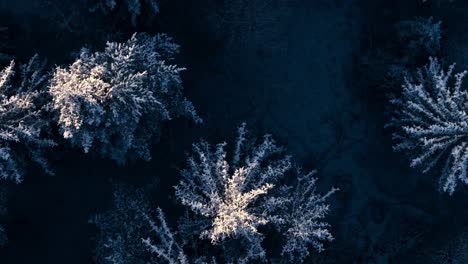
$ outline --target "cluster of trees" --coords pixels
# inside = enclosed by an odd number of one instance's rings
[[[301,262],[308,256],[310,247],[323,252],[325,242],[334,240],[324,219],[331,207],[325,200],[338,189],[333,189],[323,195],[316,191],[314,172],[303,173],[268,134],[260,142],[248,136],[244,123],[238,130],[238,136],[231,150],[229,161],[225,142],[212,147],[204,141],[194,144],[193,155],[188,158],[187,168],[181,172],[182,179],[176,187],[176,197],[187,210],[186,216],[179,221],[179,231],[171,231],[161,210],[151,205],[144,193],[120,186],[115,189],[115,209],[97,215],[90,221],[99,227],[100,233],[97,237],[96,257],[100,263],[145,263],[149,260],[173,263],[230,262],[246,263],[253,260],[280,259],[284,262]],[[0,177],[20,184],[32,160],[47,173],[54,174],[44,154],[58,145],[67,143],[85,152],[111,159],[122,165],[134,158],[151,160],[150,145],[159,138],[162,123],[177,117],[187,117],[197,123],[202,122],[191,102],[184,97],[181,76],[183,69],[173,63],[180,47],[165,34],[152,35],[137,33],[123,43],[108,42],[102,51],[92,51],[83,47],[72,64],[56,67],[48,72],[45,62],[36,55],[28,63],[18,66],[13,61],[0,72],[1,124],[0,129]],[[262,244],[263,236],[276,231],[283,243],[281,254],[267,253]],[[0,228],[0,237],[4,237],[3,228]]]
[[[388,44],[382,48],[371,51],[362,59],[361,66],[366,73],[372,72],[375,79],[366,79],[373,84],[377,84],[381,91],[389,97],[390,121],[385,125],[393,129],[394,150],[404,152],[410,159],[410,166],[420,168],[425,173],[436,171],[440,171],[440,186],[443,191],[453,194],[458,183],[468,183],[467,172],[468,143],[467,116],[468,104],[467,91],[462,86],[466,71],[454,73],[455,64],[444,67],[437,57],[441,55],[441,40],[442,36],[441,23],[431,18],[423,18],[419,17],[412,20],[407,20],[396,24],[396,42]]]
[[[391,124],[390,125],[396,127],[393,137],[397,143],[393,148],[398,151],[404,151],[411,156],[411,167],[421,167],[423,172],[428,172],[435,167],[441,160],[443,164],[440,179],[442,190],[453,194],[458,182],[468,183],[467,173],[468,149],[467,143],[468,129],[468,117],[467,113],[468,101],[468,92],[461,87],[466,71],[453,75],[454,63],[445,72],[437,59],[430,58],[429,64],[418,70],[415,78],[406,77],[401,97],[391,100],[395,107]]]
[[[108,157],[122,164],[130,157],[141,158],[147,160],[151,159],[150,150],[150,143],[159,136],[160,127],[162,122],[178,116],[186,116],[197,122],[201,122],[192,105],[182,94],[182,82],[179,73],[185,69],[170,63],[178,51],[178,46],[172,42],[171,38],[163,34],[152,36],[144,34],[134,34],[126,43],[109,42],[103,52],[92,53],[86,49],[82,49],[78,59],[68,67],[55,69],[49,86],[49,90],[52,97],[52,108],[57,114],[57,121],[61,134],[75,146],[83,148],[84,152],[96,152],[104,157]]]
[[[0,73],[0,152],[0,178],[20,183],[31,166],[31,161],[38,165],[48,174],[53,174],[53,169],[49,167],[45,154],[58,145],[68,142],[74,147],[81,148],[84,152],[97,154],[123,164],[129,159],[139,158],[149,160],[151,144],[158,140],[162,122],[183,116],[187,117],[198,123],[202,121],[191,102],[185,98],[180,74],[184,69],[174,64],[174,57],[178,54],[179,47],[168,35],[160,34],[152,36],[142,33],[133,35],[128,41],[121,43],[109,42],[103,51],[92,52],[87,49],[82,49],[75,61],[70,65],[47,70],[45,62],[36,55],[25,64],[17,65],[13,60]],[[6,241],[6,233],[0,225],[0,246]],[[0,214],[5,210],[3,201],[0,205]],[[0,196],[4,195],[0,189]]]
[[[193,144],[193,153],[188,157],[186,168],[181,171],[182,178],[175,188],[175,196],[186,209],[186,215],[179,220],[177,232],[172,231],[161,209],[152,210],[142,190],[127,192],[118,187],[115,193],[115,202],[113,210],[97,215],[92,221],[101,229],[97,241],[98,259],[106,260],[102,263],[142,263],[146,260],[154,258],[165,263],[247,263],[254,261],[274,260],[284,263],[301,263],[309,253],[309,248],[313,248],[319,252],[324,250],[324,242],[334,240],[328,225],[324,220],[331,206],[325,200],[338,190],[333,188],[325,194],[321,194],[316,191],[316,183],[315,172],[303,173],[274,141],[270,135],[266,135],[260,141],[248,136],[244,124],[238,128],[238,136],[233,145],[222,143],[212,146],[205,141]],[[267,230],[271,236],[274,232],[282,243],[281,253],[267,252],[261,244]]]
[[[312,249],[321,253],[334,238],[325,219],[331,208],[327,199],[339,189],[333,188],[323,194],[317,191],[315,171],[304,173],[269,134],[260,139],[248,135],[245,124],[239,127],[233,144],[221,143],[212,145],[203,140],[194,144],[186,166],[180,173],[181,179],[175,187],[175,196],[185,213],[175,226],[167,220],[162,209],[151,203],[149,190],[132,188],[124,185],[115,186],[113,208],[94,217],[89,221],[98,227],[95,256],[99,263],[245,263],[263,261],[286,263],[299,263],[304,261]],[[122,165],[133,159],[151,160],[151,144],[159,139],[162,123],[178,117],[185,117],[197,123],[202,122],[193,105],[184,95],[181,74],[185,69],[174,64],[180,47],[166,34],[150,35],[136,32],[125,42],[108,42],[102,51],[81,50],[73,63],[47,70],[45,62],[36,55],[25,64],[18,65],[13,61],[0,72],[0,178],[20,183],[32,161],[47,173],[53,174],[45,156],[46,152],[65,142],[85,152],[111,159]],[[390,94],[391,118],[387,125],[393,129],[394,150],[406,152],[410,159],[410,166],[421,168],[424,173],[432,171],[440,172],[440,186],[443,191],[453,194],[459,182],[468,184],[468,92],[461,86],[466,72],[454,73],[454,64],[445,69],[436,57],[440,55],[441,23],[429,17],[400,22],[396,27],[397,43],[364,56],[361,66],[368,73]],[[156,0],[128,0],[123,3],[112,0],[99,0],[92,4],[91,11],[109,12],[126,3],[134,26],[145,5],[154,14],[160,11]],[[276,238],[281,249],[276,251],[265,246],[264,238],[269,236]],[[0,246],[6,241],[4,229],[0,225]],[[0,200],[0,214],[5,210]]]
[[[409,25],[421,34],[419,39],[405,42],[411,43],[412,50],[424,51],[431,56],[425,59],[425,65],[402,68],[398,71],[400,78],[396,78],[401,84],[401,90],[393,90],[390,100],[391,108],[391,116],[387,126],[393,128],[394,150],[404,152],[410,159],[410,166],[421,169],[423,173],[435,172],[440,171],[439,181],[441,190],[452,195],[459,183],[468,184],[467,169],[468,163],[468,114],[468,92],[462,85],[466,71],[454,73],[455,63],[445,68],[436,56],[440,47],[440,41],[441,37],[440,22],[434,23],[431,17],[424,24],[421,19]]]
[[[0,166],[0,178],[21,182],[29,160],[31,160],[40,165],[48,173],[52,173],[47,164],[44,154],[45,149],[55,146],[55,142],[50,138],[50,123],[47,110],[49,102],[49,97],[46,86],[47,80],[47,74],[43,72],[43,64],[37,56],[33,56],[28,63],[19,67],[20,72],[19,76],[15,76],[15,64],[13,61],[5,68],[0,73],[0,95],[1,105],[0,116],[1,120],[0,137],[0,157],[1,161]]]
[[[33,160],[44,168],[47,173],[54,173],[49,168],[43,154],[45,149],[54,147],[62,139],[54,137],[53,127],[58,128],[60,134],[74,146],[82,149],[86,153],[93,152],[122,164],[129,158],[151,159],[150,146],[158,138],[161,123],[179,116],[186,116],[197,122],[201,122],[192,104],[183,95],[180,73],[183,69],[171,63],[179,48],[167,35],[158,35],[134,34],[126,43],[108,42],[105,51],[92,53],[87,49],[82,49],[77,60],[67,67],[58,67],[51,72],[44,72],[44,64],[36,55],[26,64],[19,67],[20,75],[15,77],[15,63],[13,62],[0,72],[0,98],[1,102],[0,117],[2,119],[0,149],[1,167],[0,178],[21,182],[29,160]]]

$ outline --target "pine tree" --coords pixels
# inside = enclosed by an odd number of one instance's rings
[[[324,201],[337,189],[333,189],[324,196],[315,193],[315,178],[310,174],[302,175],[299,169],[293,169],[290,157],[283,154],[283,149],[277,145],[270,135],[265,135],[259,143],[254,139],[246,137],[247,131],[244,124],[238,128],[238,136],[233,148],[232,155],[228,157],[225,143],[218,144],[213,148],[205,141],[195,144],[193,155],[188,160],[188,166],[182,173],[182,179],[176,187],[176,196],[180,201],[199,217],[199,222],[203,223],[204,229],[193,228],[194,232],[199,232],[199,238],[210,240],[212,244],[226,247],[230,241],[237,240],[243,245],[242,254],[238,252],[235,257],[236,261],[243,263],[255,259],[265,259],[266,253],[261,244],[264,235],[259,231],[259,227],[269,225],[276,227],[286,240],[282,254],[295,261],[302,261],[308,253],[307,245],[310,244],[318,250],[323,250],[322,241],[331,241],[333,238],[327,228],[329,224],[319,221],[324,218],[330,207]],[[289,185],[284,183],[289,177],[295,178],[295,183]]]
[[[108,42],[104,51],[92,53],[86,49],[82,50],[79,57],[73,64],[66,68],[57,68],[52,79],[50,90],[53,97],[53,108],[58,112],[58,124],[63,137],[67,139],[75,146],[81,147],[85,153],[92,151],[121,163],[125,162],[129,158],[141,158],[148,161],[151,157],[150,152],[151,143],[159,137],[160,129],[162,122],[180,116],[186,116],[197,122],[201,122],[192,105],[182,94],[182,84],[180,73],[185,69],[167,63],[173,60],[178,51],[178,45],[174,44],[171,38],[163,34],[152,36],[144,34],[135,34],[126,42],[122,43]]]
[[[466,111],[468,104],[468,92],[460,86],[467,71],[453,74],[454,64],[445,71],[436,59],[431,58],[429,64],[419,70],[415,78],[407,78],[404,84],[401,98],[390,100],[394,107],[393,115],[389,126],[396,128],[393,137],[396,142],[393,148],[397,151],[405,151],[411,158],[411,167],[420,167],[425,174],[435,168],[437,164],[442,163],[440,181],[442,189],[450,194],[454,192],[459,182],[468,183],[467,172],[468,150],[468,116]]]
[[[0,73],[0,154],[0,178],[13,180],[18,183],[22,181],[29,161],[30,159],[42,167],[47,173],[52,174],[44,157],[44,150],[49,148],[55,146],[54,142],[46,137],[47,133],[49,129],[50,121],[48,114],[48,95],[46,89],[47,79],[47,75],[43,73],[43,64],[36,55],[30,59],[29,63],[20,66],[20,76],[15,79],[15,64],[13,61],[5,68]]]

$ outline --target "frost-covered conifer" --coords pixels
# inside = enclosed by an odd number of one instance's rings
[[[36,55],[30,59],[29,63],[19,67],[20,71],[20,75],[15,77],[15,63],[12,61],[9,66],[0,71],[0,178],[5,179],[13,180],[18,183],[22,181],[24,173],[29,161],[32,160],[42,167],[47,173],[51,173],[43,156],[44,149],[54,146],[54,142],[44,137],[48,129],[50,121],[46,115],[47,100],[48,96],[45,90],[47,77],[43,72],[43,64]]]
[[[124,185],[119,184],[115,186],[113,204],[112,208],[102,213],[95,215],[90,221],[90,223],[96,225],[99,230],[99,234],[95,237],[96,243],[96,247],[94,252],[97,263],[104,264],[139,264],[156,263],[199,264],[208,263],[215,264],[215,261],[206,261],[206,257],[193,254],[189,256],[184,252],[182,240],[171,231],[160,208],[156,210],[156,218],[153,218],[153,211],[150,205],[148,198],[144,189],[137,189]]]
[[[90,223],[95,224],[100,231],[96,237],[96,245],[95,256],[98,264],[147,264],[151,257],[141,239],[146,238],[151,230],[148,225],[146,216],[150,210],[147,198],[142,190],[134,190],[127,186],[117,185],[114,194],[114,200],[113,207],[106,212],[98,214],[91,219]]]
[[[226,143],[216,145],[213,150],[208,143],[203,141],[194,145],[194,156],[189,158],[188,167],[182,171],[182,180],[176,187],[176,195],[178,199],[196,213],[210,220],[211,224],[208,229],[202,231],[199,237],[210,239],[212,243],[217,244],[229,238],[238,238],[245,239],[248,248],[246,258],[263,258],[265,254],[260,244],[262,236],[256,228],[271,222],[282,222],[281,216],[274,213],[287,201],[281,198],[271,197],[266,194],[272,190],[277,180],[292,166],[289,157],[283,157],[279,155],[282,149],[278,147],[269,135],[265,136],[261,143],[247,142],[245,124],[239,128],[239,135],[229,164],[227,160],[227,154],[225,150]]]
[[[204,141],[194,144],[194,154],[188,158],[188,167],[181,172],[183,178],[176,187],[176,196],[188,209],[184,217],[180,218],[178,228],[174,233],[170,228],[161,209],[157,208],[155,217],[145,197],[139,192],[128,191],[121,189],[115,193],[115,208],[103,214],[98,215],[92,222],[96,223],[101,231],[98,237],[97,256],[100,263],[186,263],[200,264],[205,263],[250,263],[269,260],[279,261],[283,263],[301,263],[309,253],[309,245],[321,252],[324,248],[323,242],[334,240],[324,219],[329,210],[329,206],[325,200],[338,189],[333,189],[323,195],[316,192],[316,183],[315,172],[303,174],[299,168],[293,167],[289,156],[285,156],[281,147],[277,146],[271,136],[265,135],[261,141],[247,136],[247,132],[243,123],[238,130],[238,136],[233,146],[222,143],[213,147]],[[265,230],[275,233],[279,243],[283,243],[282,255],[265,251],[261,244]]]
[[[283,253],[290,255],[291,260],[296,258],[292,256],[298,252],[302,255],[296,260],[301,261],[308,253],[306,245],[311,244],[319,250],[323,250],[321,241],[331,240],[332,236],[326,228],[328,224],[320,222],[328,210],[328,205],[323,202],[334,190],[323,196],[315,194],[315,180],[310,174],[299,176],[295,185],[288,185],[284,184],[286,173],[293,171],[292,176],[297,176],[292,169],[290,157],[284,155],[281,147],[277,146],[271,136],[266,135],[261,142],[246,137],[247,132],[244,123],[238,130],[238,137],[232,149],[232,155],[228,157],[225,143],[218,144],[214,147],[203,141],[194,145],[194,154],[189,158],[187,168],[182,171],[182,180],[176,187],[176,196],[181,202],[202,219],[205,227],[200,233],[200,238],[210,239],[213,244],[226,247],[233,240],[239,240],[244,247],[243,254],[236,254],[236,261],[242,263],[256,258],[265,259],[265,252],[261,245],[263,235],[259,232],[258,227],[270,224],[278,228],[284,235],[286,242]]]
[[[148,251],[157,257],[157,263],[161,263],[176,264],[216,264],[217,262],[214,256],[210,258],[203,255],[199,256],[194,254],[190,255],[186,254],[183,247],[183,243],[178,243],[178,237],[180,240],[180,231],[177,235],[171,231],[167,223],[164,215],[161,209],[157,207],[157,216],[156,221],[152,220],[147,214],[145,216],[151,228],[151,234],[153,238],[150,237],[144,238],[142,240]],[[192,241],[196,244],[198,241]],[[203,252],[203,254],[207,254],[207,252]]]
[[[124,5],[125,3],[127,9],[130,14],[131,18],[131,22],[134,27],[137,23],[137,19],[141,14],[143,9],[149,10],[155,16],[159,11],[159,0],[97,0],[97,2],[89,9],[93,12],[99,9],[104,13],[109,13],[107,12],[112,11],[119,5]]]
[[[50,87],[50,92],[53,97],[53,108],[58,112],[58,124],[63,137],[67,139],[74,145],[82,148],[86,152],[93,151],[122,163],[129,157],[142,158],[146,160],[150,160],[150,147],[153,140],[159,137],[161,122],[180,116],[187,116],[198,122],[202,121],[197,115],[192,104],[183,96],[180,72],[184,69],[170,63],[178,51],[178,45],[174,44],[171,38],[163,34],[152,36],[144,34],[134,34],[129,40],[123,43],[108,42],[104,51],[92,53],[88,49],[83,49],[78,59],[68,68],[56,68]]]
[[[454,64],[445,71],[436,59],[431,58],[429,64],[419,70],[415,78],[407,78],[404,84],[401,98],[392,100],[394,107],[393,117],[389,125],[396,128],[393,137],[396,142],[394,149],[398,151],[403,151],[409,154],[411,161],[411,167],[419,167],[424,172],[428,172],[438,164],[442,166],[440,178],[441,186],[444,191],[452,194],[459,182],[468,183],[467,171],[468,153],[468,117],[467,113],[468,101],[468,92],[461,87],[466,72],[453,74]]]
[[[163,213],[161,209],[157,207],[157,222],[153,221],[149,216],[145,215],[146,219],[151,227],[153,234],[157,236],[158,244],[155,244],[149,237],[142,240],[143,242],[150,252],[154,254],[159,258],[170,264],[189,264],[188,258],[184,252],[182,248],[175,239],[173,234],[169,228],[167,224]]]
[[[320,252],[324,250],[323,242],[328,241],[332,241],[333,237],[329,230],[329,224],[322,221],[329,211],[330,207],[326,202],[327,198],[339,189],[333,188],[326,194],[322,195],[316,192],[316,178],[314,178],[315,171],[305,174],[296,168],[297,178],[295,185],[289,190],[290,198],[287,205],[287,214],[283,216],[286,220],[286,230],[284,234],[287,239],[282,251],[282,255],[292,262],[302,262],[307,255],[309,255],[308,244]]]

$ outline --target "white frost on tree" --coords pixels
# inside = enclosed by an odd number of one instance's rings
[[[214,257],[198,256],[194,254],[189,255],[184,252],[183,243],[179,243],[177,239],[181,236],[176,236],[177,234],[171,231],[166,221],[164,214],[160,208],[157,208],[157,217],[156,221],[152,220],[148,214],[144,215],[151,229],[152,239],[149,235],[147,238],[142,238],[142,241],[148,251],[158,258],[157,264],[159,263],[176,264],[216,264],[217,262]],[[206,255],[206,252],[202,253]]]
[[[45,89],[48,76],[43,73],[43,64],[36,55],[30,59],[29,63],[19,67],[20,71],[20,75],[15,77],[15,64],[13,61],[0,72],[0,173],[0,178],[12,180],[18,183],[22,181],[24,173],[29,161],[32,160],[43,168],[47,173],[52,174],[43,155],[44,150],[56,144],[51,140],[44,137],[48,130],[50,121],[46,118],[47,108],[47,93]]]
[[[69,140],[73,145],[83,148],[84,152],[94,151],[105,157],[109,157],[123,164],[130,157],[134,157],[149,160],[151,142],[158,138],[162,122],[180,116],[187,116],[197,122],[201,122],[192,105],[183,95],[180,73],[184,69],[168,63],[173,60],[178,51],[178,45],[174,44],[171,38],[163,34],[152,36],[144,34],[134,34],[129,40],[123,43],[108,42],[104,51],[92,53],[86,49],[82,49],[79,58],[69,67],[56,69],[51,82],[50,91],[53,97],[53,108],[58,112],[58,124],[63,137]]]
[[[238,136],[233,145],[222,143],[212,146],[204,141],[194,144],[192,154],[188,159],[187,167],[181,171],[182,179],[175,188],[176,197],[187,209],[185,215],[179,219],[178,229],[174,232],[170,228],[161,209],[157,208],[154,219],[151,207],[143,190],[134,192],[126,188],[117,189],[115,193],[115,207],[107,212],[97,215],[92,221],[101,231],[97,238],[96,257],[99,263],[119,264],[130,263],[191,263],[195,264],[210,263],[250,263],[262,261],[269,261],[283,263],[302,263],[309,254],[309,249],[313,248],[319,252],[324,251],[324,243],[334,240],[324,219],[331,208],[326,201],[338,189],[334,188],[324,194],[317,193],[315,171],[303,174],[299,168],[292,165],[291,158],[284,154],[283,148],[278,146],[270,135],[266,135],[260,140],[248,136],[244,123],[238,129]],[[282,253],[266,252],[261,244],[266,231],[278,239],[278,244],[283,246]]]
[[[282,251],[282,255],[292,262],[302,262],[305,257],[309,255],[308,244],[321,253],[324,249],[323,241],[331,241],[334,239],[328,228],[329,224],[323,221],[330,209],[330,205],[326,203],[326,199],[339,189],[333,188],[324,195],[322,195],[316,192],[316,182],[317,178],[314,178],[315,170],[304,175],[298,168],[296,172],[298,176],[295,186],[291,188],[287,214],[283,217],[287,220],[287,225],[285,233],[286,241]]]
[[[459,182],[468,184],[467,170],[468,154],[468,117],[467,113],[468,101],[468,92],[461,87],[466,72],[453,74],[454,64],[445,71],[436,59],[431,58],[429,64],[419,70],[415,78],[407,79],[404,84],[401,98],[391,100],[395,109],[390,123],[396,130],[392,136],[397,143],[393,146],[396,151],[403,151],[409,154],[411,161],[411,167],[420,167],[424,173],[434,168],[439,162],[442,168],[440,179],[442,189],[451,195]]]
[[[157,222],[153,221],[149,216],[145,214],[145,217],[151,227],[152,233],[157,236],[159,244],[155,244],[149,237],[142,240],[145,245],[150,252],[154,254],[159,258],[170,264],[189,264],[189,261],[182,248],[176,241],[173,234],[169,228],[167,224],[163,213],[161,209],[157,207]]]
[[[266,195],[274,186],[275,182],[292,166],[288,157],[280,157],[276,161],[268,162],[274,155],[278,155],[282,150],[275,143],[269,135],[265,136],[262,142],[258,145],[253,142],[245,142],[245,124],[238,129],[239,135],[234,150],[231,165],[226,160],[225,143],[219,144],[213,149],[208,143],[203,141],[194,145],[194,156],[190,157],[188,163],[188,168],[182,171],[183,180],[176,186],[176,195],[178,199],[196,213],[211,220],[211,226],[202,232],[199,237],[210,239],[213,245],[229,238],[240,238],[245,239],[249,242],[247,246],[251,248],[245,258],[263,258],[265,254],[260,244],[262,237],[257,228],[270,222],[282,221],[279,216],[272,214],[286,201],[281,199],[273,200]]]
[[[95,215],[89,222],[98,228],[99,232],[95,238],[96,244],[94,255],[97,263],[108,264],[121,264],[176,263],[180,264],[189,263],[197,264],[208,263],[215,264],[214,258],[210,261],[206,261],[206,257],[193,254],[189,256],[184,252],[183,243],[179,243],[180,237],[177,233],[173,233],[166,222],[165,217],[161,209],[157,208],[156,213],[156,219],[152,218],[153,212],[145,189],[135,189],[125,185],[119,184],[115,186],[114,194],[113,207],[106,211]]]
[[[289,156],[283,155],[283,149],[276,144],[270,135],[266,135],[259,144],[255,139],[250,140],[246,138],[245,123],[238,130],[238,137],[232,149],[232,156],[229,164],[226,150],[227,144],[221,143],[212,148],[208,143],[203,141],[194,145],[194,154],[188,159],[188,167],[182,171],[182,180],[176,187],[176,196],[182,203],[204,220],[208,220],[209,224],[200,234],[200,238],[210,239],[213,244],[225,244],[233,239],[240,240],[244,248],[245,256],[237,255],[237,261],[241,263],[257,258],[265,259],[265,252],[261,245],[263,235],[259,232],[258,227],[270,224],[285,232],[286,244],[283,253],[290,254],[298,253],[308,255],[306,245],[311,244],[319,250],[323,249],[321,241],[332,240],[331,235],[326,228],[328,224],[320,222],[328,210],[328,206],[323,202],[334,190],[323,196],[315,193],[315,180],[308,175],[299,177],[296,186],[289,186],[280,183],[285,180],[286,173],[291,170],[292,166]],[[310,218],[306,222],[302,215]],[[300,256],[299,261],[304,258]]]
[[[152,15],[156,15],[159,11],[159,0],[98,0],[90,9],[91,13],[99,9],[105,14],[116,9],[119,5],[123,5],[125,4],[128,11],[131,17],[131,22],[134,27],[137,23],[137,19],[145,9],[150,11]]]

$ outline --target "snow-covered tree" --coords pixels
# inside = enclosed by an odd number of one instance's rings
[[[287,214],[283,216],[286,220],[286,229],[285,233],[286,241],[282,251],[282,255],[292,262],[301,262],[309,254],[308,245],[310,245],[321,253],[324,249],[323,241],[332,241],[333,237],[329,230],[329,224],[323,221],[329,211],[330,207],[326,202],[327,198],[339,189],[333,188],[323,196],[316,192],[316,178],[314,178],[315,170],[304,175],[299,169],[295,169],[298,176],[295,185],[290,190],[290,197],[287,208]]]
[[[291,166],[290,158],[278,156],[283,149],[278,147],[268,134],[259,145],[254,142],[247,142],[245,124],[238,129],[239,135],[235,144],[231,163],[227,163],[227,154],[225,150],[226,143],[217,144],[213,149],[208,143],[203,141],[194,145],[194,156],[189,158],[188,167],[181,173],[183,178],[176,188],[176,197],[193,211],[203,217],[210,219],[212,225],[207,229],[202,231],[199,237],[209,239],[215,244],[230,238],[239,238],[246,239],[248,249],[246,259],[255,258],[264,258],[265,254],[260,244],[262,240],[262,236],[256,228],[271,222],[280,222],[285,221],[276,212],[286,201],[285,199],[266,196],[268,192],[272,191],[276,182]]]
[[[150,212],[150,207],[145,193],[141,190],[135,190],[127,186],[121,185],[117,185],[114,192],[113,207],[106,212],[95,215],[89,222],[99,227],[99,232],[96,238],[96,245],[95,256],[98,263],[103,264],[147,264],[151,257],[141,239],[146,238],[151,230],[147,223],[147,219],[146,215]]]
[[[419,70],[414,78],[407,78],[403,86],[401,98],[393,99],[394,110],[390,125],[396,129],[392,136],[396,142],[393,148],[397,151],[403,151],[409,154],[411,161],[411,167],[420,167],[424,173],[432,170],[440,161],[442,168],[440,179],[442,189],[452,195],[459,182],[468,183],[467,171],[468,153],[468,117],[467,113],[468,101],[468,92],[461,87],[466,72],[453,74],[454,64],[445,71],[436,59],[430,58],[429,64]]]
[[[172,232],[161,209],[153,210],[150,204],[146,189],[135,189],[129,186],[116,183],[113,195],[113,204],[110,209],[91,218],[89,222],[98,228],[99,232],[95,238],[96,244],[94,255],[97,263],[106,264],[140,264],[154,263],[201,264],[205,263],[216,264],[214,258],[209,259],[203,256],[199,256],[195,254],[187,255],[184,250],[183,245],[183,241],[177,232]]]
[[[67,139],[74,145],[82,148],[86,153],[90,151],[99,153],[104,157],[109,157],[120,163],[124,163],[128,157],[142,158],[146,160],[150,159],[150,148],[152,141],[158,138],[162,122],[180,116],[188,116],[197,122],[201,122],[194,109],[193,105],[183,96],[180,72],[185,69],[167,63],[173,60],[178,51],[178,45],[174,44],[171,38],[163,34],[152,36],[141,34],[135,34],[127,41],[123,43],[108,42],[104,51],[92,53],[86,49],[82,49],[79,57],[73,64],[66,68],[57,68],[51,81],[50,92],[53,97],[53,108],[58,112],[58,124],[63,137]]]
[[[205,256],[190,255],[186,254],[183,247],[183,243],[178,243],[178,238],[175,233],[171,231],[167,223],[164,215],[161,209],[157,207],[157,216],[156,221],[152,220],[148,215],[145,215],[151,228],[151,233],[154,238],[150,238],[150,237],[142,239],[148,251],[158,258],[158,263],[176,264],[216,264],[217,262],[214,256],[210,258]],[[207,254],[207,251],[202,253]]]
[[[115,193],[115,207],[104,214],[100,214],[92,220],[101,231],[97,238],[97,246],[96,255],[99,263],[192,263],[196,264],[209,263],[251,263],[256,261],[277,260],[283,263],[301,263],[309,253],[309,245],[320,252],[324,250],[324,242],[334,240],[324,219],[330,208],[325,200],[338,190],[334,188],[322,196],[316,190],[315,172],[303,174],[300,169],[292,165],[291,158],[285,155],[283,149],[277,145],[270,135],[265,135],[261,141],[248,136],[244,123],[238,129],[238,137],[232,147],[223,142],[213,147],[204,141],[194,144],[192,155],[188,159],[188,167],[181,171],[182,179],[176,187],[176,197],[187,209],[185,215],[180,218],[177,230],[172,232],[160,207],[155,214],[143,192],[120,187]],[[275,234],[283,245],[282,255],[272,252],[267,253],[261,244],[266,230]]]
[[[154,254],[159,258],[165,261],[170,264],[188,264],[190,263],[187,257],[182,248],[175,239],[173,234],[169,228],[167,224],[163,213],[161,209],[157,207],[157,222],[153,221],[148,215],[144,215],[148,221],[148,222],[151,227],[153,234],[157,236],[159,244],[155,244],[149,237],[142,240],[150,252]]]
[[[49,139],[45,136],[50,124],[47,114],[48,95],[46,91],[47,75],[43,73],[43,64],[37,55],[30,59],[29,63],[19,67],[20,75],[15,78],[15,64],[13,61],[0,72],[0,174],[0,178],[5,179],[13,180],[18,183],[22,181],[24,173],[29,161],[32,160],[42,167],[47,173],[51,174],[43,155],[44,150],[55,145],[53,141]]]
[[[114,10],[120,5],[125,5],[131,17],[131,22],[134,27],[137,23],[137,19],[141,14],[143,10],[149,10],[152,15],[156,15],[159,11],[159,0],[93,0],[93,5],[90,9],[91,12],[98,10],[102,11],[105,14]]]
[[[261,245],[263,236],[257,228],[269,224],[284,232],[286,243],[283,252],[291,257],[297,252],[302,255],[298,258],[299,262],[308,252],[306,245],[311,244],[319,250],[323,250],[321,241],[331,240],[332,236],[327,229],[327,224],[320,221],[328,211],[328,205],[323,202],[334,190],[323,196],[315,194],[315,180],[310,174],[299,176],[295,185],[285,185],[286,175],[290,171],[295,178],[297,170],[291,170],[292,166],[289,156],[284,156],[282,148],[277,145],[270,135],[265,135],[261,141],[246,138],[245,123],[238,130],[238,137],[232,149],[232,156],[228,157],[225,143],[217,144],[214,148],[204,141],[194,144],[194,153],[188,160],[188,167],[182,171],[182,180],[176,187],[176,196],[180,201],[203,220],[209,221],[200,232],[200,238],[210,240],[213,244],[225,246],[233,240],[239,240],[243,246],[242,254],[236,254],[236,261],[242,263],[256,258],[265,259],[265,252]]]

